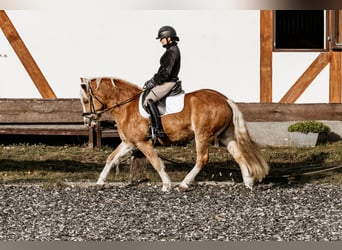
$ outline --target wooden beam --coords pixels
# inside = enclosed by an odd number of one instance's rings
[[[332,51],[331,54],[330,70],[329,91],[329,102],[332,103],[341,103],[342,101],[342,52],[340,51]]]
[[[322,103],[312,104],[314,103],[306,104],[287,104],[273,103],[269,104],[257,103],[237,103],[238,106],[243,114],[245,121],[250,122],[279,122],[290,121],[313,120],[321,120],[338,121],[342,121],[342,103],[336,103],[332,104]]]
[[[0,124],[17,123],[52,123],[50,124],[58,123],[62,121],[65,123],[83,123],[84,121],[82,115],[82,106],[79,98],[41,99],[24,98],[6,99],[0,99]],[[112,121],[114,119],[109,111],[101,116],[100,121],[108,120]]]
[[[261,10],[260,13],[260,103],[272,103],[272,62],[273,40],[273,10]]]
[[[57,123],[61,121],[65,123],[83,123],[82,110],[82,106],[80,100],[75,98],[76,99],[23,99],[18,98],[14,99],[0,99],[0,124],[13,123]]]
[[[4,34],[14,50],[29,75],[43,98],[57,98],[38,66],[27,48],[4,10],[0,10],[0,26]]]
[[[325,67],[329,62],[330,60],[330,55],[328,52],[324,52],[319,54],[319,55],[314,61],[289,90],[283,97],[280,101],[280,103],[294,103],[302,94],[317,76]]]

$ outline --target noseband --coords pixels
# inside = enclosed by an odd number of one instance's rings
[[[90,112],[83,112],[82,115],[84,117],[88,119],[89,119],[90,123],[99,119],[102,114],[115,108],[119,107],[128,103],[132,101],[138,97],[143,91],[141,91],[137,94],[121,102],[119,102],[109,107],[104,103],[94,94],[89,82],[87,85],[88,85],[89,92],[89,96]],[[94,99],[96,99],[102,106],[103,107],[99,110],[96,110],[95,107],[93,100]]]
[[[101,110],[97,111],[96,111],[93,99],[95,99],[103,106],[101,107],[106,107],[106,105],[100,100],[99,99],[96,95],[94,95],[93,91],[90,85],[91,84],[88,84],[89,96],[90,112],[84,112],[83,111],[82,116],[89,119],[90,121],[97,120],[102,113],[101,114]]]

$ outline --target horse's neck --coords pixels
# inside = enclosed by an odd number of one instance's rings
[[[141,89],[137,86],[129,82],[122,80],[118,79],[114,79],[114,81],[115,85],[119,88],[122,93],[122,94],[126,94],[128,96],[136,95],[137,93],[141,92]]]
[[[130,101],[111,110],[110,112],[116,124],[117,130],[122,131],[122,128],[126,126],[132,122],[132,118],[136,123],[137,121],[137,114],[139,114],[138,107],[139,97],[137,95],[140,93],[136,93],[135,96],[137,96],[137,97]],[[133,95],[129,97],[125,97],[125,100],[120,100],[120,103],[121,102],[133,97],[135,95]],[[114,106],[118,104],[119,102],[112,102],[111,105]],[[120,133],[124,133],[125,132],[118,132]]]
[[[120,89],[119,91],[115,90],[114,98],[112,98],[113,101],[117,103],[119,103],[124,102],[133,98],[141,93],[141,92],[142,91],[137,88],[126,88],[124,89]]]
[[[135,85],[132,84],[122,80],[114,80],[115,84],[114,86],[113,84],[113,89],[111,90],[111,94],[107,104],[109,106],[113,106],[117,105],[121,103],[125,103],[122,107],[122,108],[132,110],[131,106],[137,106],[137,105],[136,101],[139,99],[138,96],[142,91],[140,88]],[[123,113],[122,110],[118,111],[121,107],[113,110],[112,114],[113,115],[115,119],[121,119],[121,114],[119,113]]]

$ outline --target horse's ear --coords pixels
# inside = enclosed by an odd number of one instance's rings
[[[85,92],[87,92],[87,85],[83,83],[82,82],[81,87]]]

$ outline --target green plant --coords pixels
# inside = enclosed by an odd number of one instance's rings
[[[306,134],[310,133],[328,133],[330,132],[330,128],[326,125],[321,122],[313,121],[301,121],[303,122],[299,122],[292,124],[288,127],[288,131],[291,132],[298,132]]]

